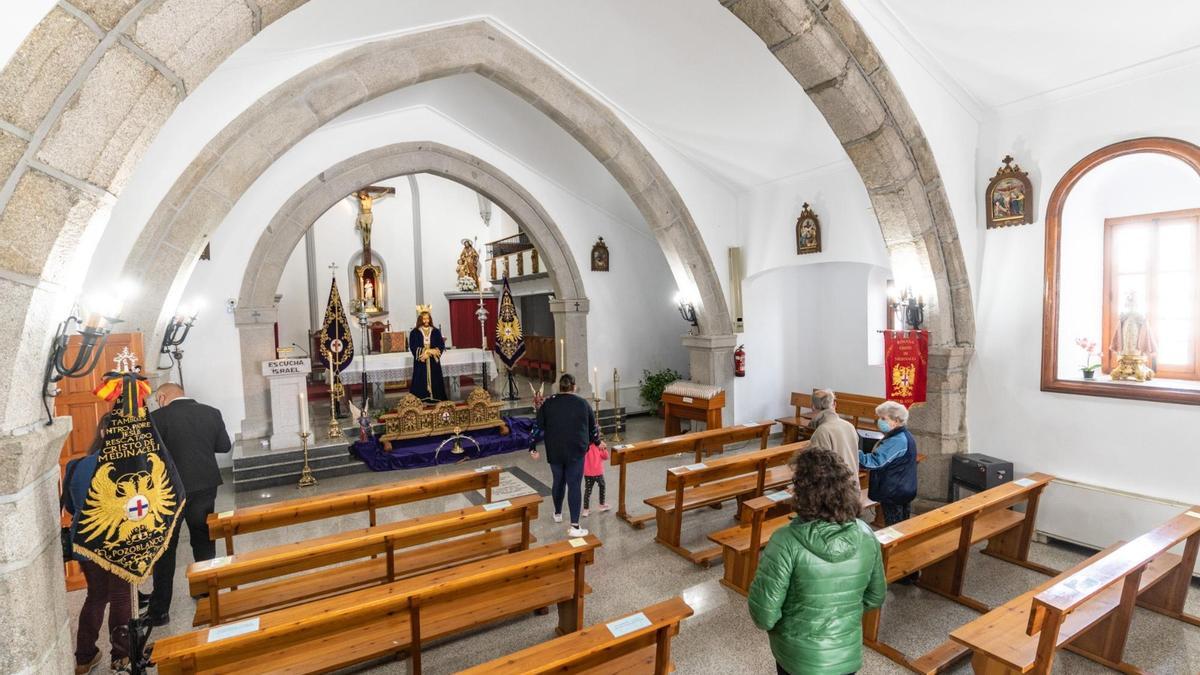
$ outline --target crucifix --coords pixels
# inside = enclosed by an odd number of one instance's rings
[[[357,218],[355,227],[361,237],[363,249],[363,265],[371,265],[371,230],[373,223],[373,202],[395,195],[395,188],[379,186],[366,186],[355,192],[353,196],[358,200],[359,214]]]

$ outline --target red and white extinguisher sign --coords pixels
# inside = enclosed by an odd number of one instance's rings
[[[738,345],[733,356],[734,360],[735,376],[740,377],[744,377],[746,373],[746,353],[743,345]]]

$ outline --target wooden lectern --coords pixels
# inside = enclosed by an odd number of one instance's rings
[[[673,436],[681,433],[681,420],[686,419],[704,422],[707,429],[722,429],[722,410],[725,404],[725,392],[719,387],[682,381],[678,381],[670,385],[665,389],[661,399],[664,407],[665,436]]]

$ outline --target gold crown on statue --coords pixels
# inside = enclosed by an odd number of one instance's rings
[[[416,315],[419,317],[423,313],[429,312],[428,313],[432,314],[432,305],[426,304],[421,305],[416,305]]]

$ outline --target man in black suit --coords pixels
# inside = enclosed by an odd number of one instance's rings
[[[215,557],[215,542],[210,538],[207,517],[213,510],[218,487],[222,481],[215,454],[229,452],[232,446],[220,412],[215,408],[188,398],[180,384],[168,383],[160,386],[155,394],[159,407],[149,415],[160,436],[164,447],[174,460],[187,500],[181,515],[188,528],[194,561],[210,560]],[[148,599],[148,619],[151,625],[162,626],[168,623],[176,563],[176,551],[181,532],[177,532],[170,545],[157,562],[154,569],[153,589]]]

